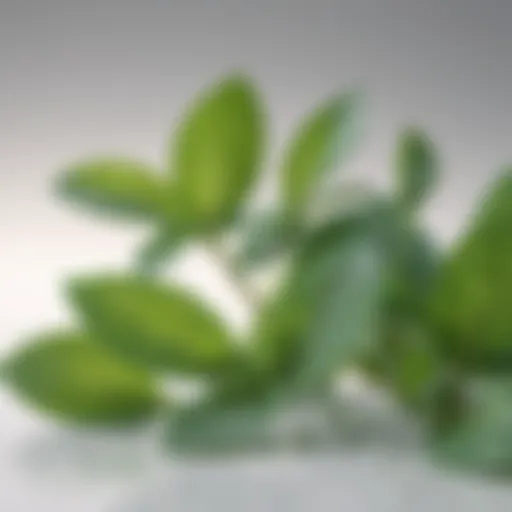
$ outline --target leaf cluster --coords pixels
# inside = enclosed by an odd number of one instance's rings
[[[173,450],[188,453],[258,449],[275,444],[278,419],[283,410],[332,397],[335,379],[353,368],[388,391],[425,425],[428,447],[445,462],[470,469],[500,474],[512,470],[512,170],[506,168],[489,188],[469,225],[450,248],[438,247],[423,225],[421,212],[440,182],[441,161],[432,141],[419,127],[408,128],[398,135],[391,168],[393,186],[390,193],[377,192],[364,183],[338,179],[343,166],[358,144],[363,99],[359,90],[336,94],[315,107],[300,120],[276,162],[275,201],[261,209],[253,201],[268,158],[267,115],[259,90],[247,76],[233,73],[205,89],[185,108],[170,141],[168,154],[160,169],[128,157],[103,156],[75,162],[58,174],[55,187],[61,199],[98,216],[145,223],[152,233],[134,257],[132,270],[76,276],[68,281],[65,295],[76,317],[71,328],[49,330],[35,336],[3,362],[2,377],[24,400],[61,421],[91,425],[127,425],[163,416],[166,440]],[[189,290],[164,278],[162,272],[190,243],[200,243],[216,257],[252,309],[255,323],[242,339],[234,334],[220,312]],[[169,376],[196,380],[206,385],[201,397],[187,402],[162,391],[162,381]],[[276,263],[284,270],[269,293],[261,294],[251,285],[253,277]]]

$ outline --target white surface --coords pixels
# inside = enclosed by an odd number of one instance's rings
[[[397,449],[397,444],[405,444],[407,431],[390,417],[380,425],[374,424],[377,435],[367,447],[355,446],[339,454],[308,456],[289,454],[262,456],[235,460],[180,462],[163,455],[154,432],[148,431],[117,436],[60,430],[30,416],[6,395],[2,393],[2,435],[0,439],[0,511],[5,512],[51,511],[56,512],[194,512],[309,512],[319,510],[323,512],[346,510],[353,512],[480,512],[488,508],[495,512],[509,512],[512,508],[512,488],[497,484],[441,472],[419,456],[413,445]]]
[[[31,434],[11,431],[4,433],[1,446],[4,456],[0,461],[0,470],[2,477],[0,499],[2,512],[31,512],[37,510],[89,512],[253,512],[299,512],[348,510],[352,512],[425,512],[436,511],[479,512],[489,507],[495,512],[509,512],[512,508],[512,490],[480,481],[471,481],[441,474],[416,457],[379,450],[348,452],[340,456],[304,458],[292,456],[217,462],[179,464],[153,457],[151,444],[141,439],[127,443],[75,437],[56,431],[44,433],[36,430]]]

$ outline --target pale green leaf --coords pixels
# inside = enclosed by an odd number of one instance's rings
[[[198,96],[195,101],[184,114],[179,127],[172,142],[171,167],[179,193],[182,197],[192,221],[204,228],[214,228],[220,224],[229,221],[237,211],[257,176],[258,168],[261,162],[264,133],[262,108],[256,91],[249,79],[237,73],[226,78]]]
[[[110,351],[101,346],[94,338],[84,334],[74,332],[54,331],[37,337],[19,349],[3,363],[2,374],[13,389],[29,404],[62,420],[90,424],[126,424],[152,418],[161,400],[149,375],[144,371],[118,358]]]
[[[171,199],[166,196],[166,186],[163,180],[149,165],[139,162],[122,158],[102,157],[81,162],[70,166],[58,176],[56,188],[59,195],[71,203],[94,212],[118,218],[153,220],[165,218],[165,212]]]
[[[395,170],[397,177],[397,200],[408,210],[415,210],[428,196],[432,190],[438,177],[439,159],[432,142],[421,130],[414,128],[409,128],[399,137],[395,158]]]
[[[180,287],[170,287],[151,279],[127,275],[106,275],[73,280],[69,287],[69,296],[84,323],[104,344],[137,363],[158,369],[186,374],[221,374],[235,362],[237,356],[224,323],[211,308]]]
[[[302,121],[287,146],[281,170],[281,191],[284,208],[293,216],[300,214],[304,211],[322,178],[332,171],[336,170],[342,159],[354,143],[354,136],[359,128],[357,124],[359,112],[360,100],[360,92],[352,92],[332,98],[307,115]]]
[[[258,403],[249,402],[232,406],[219,406],[214,403],[202,404],[171,415],[171,420],[168,427],[167,440],[170,449],[175,453],[183,455],[206,454],[225,454],[240,452],[259,452],[270,447],[272,442],[272,420],[274,411],[270,404],[264,402]]]
[[[305,334],[303,356],[297,376],[299,386],[315,388],[323,386],[343,368],[353,364],[376,343],[378,336],[378,324],[382,298],[384,263],[379,249],[372,238],[364,234],[339,241],[317,257],[315,262],[304,272],[310,272],[308,289],[305,293],[310,294],[311,304],[314,309],[310,324]]]

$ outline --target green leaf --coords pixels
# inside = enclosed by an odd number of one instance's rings
[[[281,171],[282,200],[286,211],[293,216],[302,214],[321,179],[328,173],[335,170],[353,142],[354,134],[356,130],[354,125],[359,113],[360,96],[359,92],[352,92],[332,98],[307,115],[293,135],[286,149]]]
[[[491,365],[512,367],[512,260],[512,171],[506,171],[494,184],[486,194],[480,208],[466,233],[458,242],[444,264],[434,287],[431,302],[431,311],[433,321],[445,338],[445,349],[458,359],[479,367]]]
[[[297,377],[298,385],[313,389],[324,386],[340,369],[354,363],[376,343],[380,308],[382,300],[383,276],[384,266],[380,252],[373,239],[364,233],[359,236],[350,237],[346,240],[342,239],[318,256],[310,267],[304,269],[307,279],[307,292],[314,310],[310,325],[305,334],[303,355]]]
[[[486,378],[473,381],[468,387],[466,397],[466,414],[463,420],[454,428],[450,430],[437,440],[434,446],[435,453],[440,459],[449,464],[465,470],[481,472],[496,476],[510,476],[512,472],[512,379],[508,378]]]
[[[397,187],[398,201],[408,210],[416,210],[432,191],[438,176],[438,156],[430,139],[421,130],[414,128],[409,128],[399,138],[395,159],[395,166],[397,178]]]
[[[160,399],[154,385],[146,372],[119,359],[88,336],[80,333],[70,332],[51,332],[36,338],[14,354],[2,365],[3,375],[18,394],[31,405],[67,421],[90,424],[126,424],[151,418],[158,408]]]
[[[380,375],[384,383],[404,405],[423,415],[427,413],[436,397],[439,381],[446,372],[443,361],[436,350],[436,345],[429,330],[416,320],[408,318],[390,319],[386,318],[387,324],[383,332],[379,347],[373,353],[380,358]]]
[[[366,232],[374,240],[381,252],[385,267],[386,309],[396,309],[402,312],[417,313],[424,308],[433,281],[438,271],[441,258],[440,251],[429,234],[422,226],[408,218],[403,216],[395,204],[387,199],[376,196],[362,208],[353,210],[334,218],[319,229],[314,231],[309,244],[312,250],[320,253],[338,240]]]
[[[381,306],[381,323],[378,343],[372,348],[363,363],[371,376],[387,386],[402,403],[423,415],[426,414],[425,407],[430,407],[438,380],[446,370],[440,356],[437,352],[437,340],[425,317],[425,308],[430,292],[431,284],[438,270],[439,260],[438,249],[422,229],[397,213],[395,207],[383,209],[376,209],[368,218],[368,227],[377,239],[385,257],[385,263],[383,299]]]
[[[323,296],[327,293],[336,274],[340,252],[339,248],[347,241],[366,229],[364,219],[359,215],[343,216],[337,221],[305,234],[298,248],[298,252],[292,255],[291,267],[275,294],[270,295],[259,310],[252,338],[255,357],[269,373],[269,378],[283,382],[292,379],[303,359],[305,337]]]
[[[312,276],[310,280],[317,279],[317,274],[322,268],[326,269],[325,274],[332,269],[319,263],[331,254],[333,247],[337,247],[341,244],[362,233],[370,233],[369,227],[373,224],[369,221],[370,217],[369,212],[364,213],[360,212],[352,212],[347,215],[343,214],[339,217],[335,217],[329,222],[319,227],[308,232],[297,257],[297,268],[296,273],[304,275],[303,279],[307,279],[310,274]],[[315,274],[312,274],[304,271],[310,268],[315,269]],[[372,215],[372,220],[379,217]],[[373,231],[378,231],[375,227]]]
[[[268,380],[272,383],[279,383],[286,382],[294,373],[300,360],[303,338],[311,316],[310,297],[304,296],[299,288],[300,280],[292,276],[292,279],[287,280],[277,294],[270,296],[260,309],[252,337],[252,346],[254,350],[254,359],[258,361]]]
[[[294,381],[306,358],[305,351],[306,345],[314,343],[311,332],[313,322],[319,322],[318,317],[324,305],[324,301],[331,291],[333,282],[338,276],[340,258],[345,246],[358,235],[369,232],[365,215],[354,214],[343,215],[338,220],[306,234],[305,238],[297,256],[292,261],[291,272],[285,279],[277,293],[269,298],[260,310],[253,336],[253,344],[255,351],[255,357],[268,372],[268,378],[280,384],[295,387]]]
[[[401,314],[408,314],[423,315],[428,298],[442,261],[440,252],[435,243],[425,231],[416,226],[399,223],[386,238],[385,241],[389,262],[387,274],[387,309]]]
[[[224,456],[228,453],[255,451],[259,452],[270,447],[276,436],[273,428],[276,414],[282,407],[279,384],[249,350],[238,364],[233,366],[222,375],[217,376],[211,383],[210,392],[200,402],[176,411],[171,412],[167,432],[167,441],[171,449],[178,454],[190,455],[197,454],[220,454]]]
[[[318,258],[324,258],[331,253],[331,248],[353,237],[365,234],[374,240],[381,254],[385,270],[383,279],[386,290],[386,308],[402,310],[417,311],[423,309],[431,287],[431,283],[438,270],[440,258],[439,250],[422,227],[412,223],[401,215],[394,204],[383,198],[375,197],[363,207],[342,211],[337,215],[309,232],[305,242],[306,250],[302,259],[313,261]],[[330,283],[332,266],[315,263],[316,273],[323,272],[325,282]],[[302,273],[311,275],[310,271]]]
[[[329,419],[321,405],[283,389],[274,389],[269,392],[251,396],[237,402],[218,401],[215,397],[198,405],[175,412],[171,417],[167,432],[167,440],[170,448],[176,453],[183,455],[206,454],[219,454],[224,457],[226,454],[271,452],[277,449],[290,448],[303,450],[309,447],[325,446],[329,426],[325,424]]]
[[[95,334],[106,345],[135,362],[152,368],[186,374],[220,374],[236,362],[238,356],[233,347],[226,327],[213,311],[191,294],[177,287],[172,288],[146,278],[127,275],[112,275],[77,279],[69,285],[70,298],[88,329]]]
[[[213,229],[223,223],[230,221],[239,208],[255,179],[262,156],[263,136],[263,115],[258,96],[253,86],[247,78],[239,74],[229,76],[203,93],[186,112],[173,142],[172,168],[179,193],[187,207],[190,218],[198,225]]]
[[[230,406],[241,405],[258,401],[274,391],[276,380],[272,379],[268,369],[261,365],[259,360],[255,358],[253,353],[248,351],[245,358],[241,358],[240,363],[227,371],[221,376],[216,377],[211,383],[211,394],[209,399],[218,406]]]
[[[86,161],[71,166],[59,175],[56,188],[59,195],[72,203],[81,207],[85,207],[94,212],[121,218],[152,220],[164,218],[167,206],[166,185],[150,166],[139,162],[121,158],[109,158],[105,157]]]

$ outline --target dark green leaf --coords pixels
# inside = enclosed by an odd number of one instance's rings
[[[438,173],[438,157],[431,141],[422,131],[414,128],[409,128],[401,135],[396,152],[396,162],[395,164],[397,176],[398,200],[407,210],[415,210],[427,197],[435,184]]]
[[[426,406],[430,407],[439,378],[443,377],[445,369],[437,350],[437,341],[430,329],[425,314],[425,306],[428,299],[431,283],[437,273],[439,258],[437,248],[423,231],[398,214],[394,208],[386,209],[376,210],[369,219],[368,226],[376,237],[385,256],[384,290],[381,308],[382,321],[380,326],[379,341],[369,352],[370,372],[371,376],[384,383],[402,403],[422,414],[426,414]]]
[[[451,429],[438,439],[435,448],[436,453],[443,461],[466,470],[482,472],[495,476],[502,475],[510,476],[512,472],[512,380],[508,378],[495,379],[487,378],[471,382],[468,388],[466,397],[467,403],[466,415],[456,428]]]
[[[440,266],[441,262],[440,252],[427,233],[415,226],[400,223],[395,226],[395,230],[384,241],[388,256],[389,265],[387,273],[388,280],[387,293],[387,307],[393,312],[423,315],[431,288]]]
[[[160,219],[165,216],[167,205],[166,187],[163,181],[153,170],[149,165],[134,161],[121,158],[99,158],[79,163],[69,167],[59,176],[57,184],[57,191],[59,195],[73,203],[87,208],[92,211],[122,218],[147,219]]]
[[[465,360],[477,366],[491,364],[512,366],[512,266],[512,171],[508,171],[498,179],[486,196],[470,228],[457,244],[441,270],[433,292],[432,303],[433,320],[446,340],[446,348],[461,360]]]
[[[366,234],[374,240],[381,252],[385,267],[384,278],[386,290],[386,308],[415,311],[423,308],[433,279],[438,269],[439,261],[439,251],[433,242],[423,229],[404,219],[394,205],[383,199],[375,198],[362,208],[344,212],[309,233],[306,239],[303,259],[313,261],[318,258],[326,258],[333,246],[360,234]],[[330,282],[332,269],[327,265],[314,263],[319,272],[324,272],[326,282]]]
[[[185,114],[173,143],[172,167],[176,180],[177,186],[193,222],[204,227],[215,227],[224,222],[231,220],[255,179],[261,159],[263,140],[263,116],[256,92],[248,79],[240,75],[232,75],[214,86],[200,96]]]
[[[258,401],[273,391],[275,387],[276,381],[265,367],[254,357],[252,353],[248,353],[245,359],[241,359],[240,363],[227,371],[223,375],[216,378],[211,384],[211,399],[214,404],[221,406],[236,406]]]
[[[148,374],[141,370],[119,359],[86,335],[72,332],[52,332],[37,338],[13,355],[3,364],[3,375],[14,389],[27,401],[38,408],[65,420],[90,424],[124,424],[148,419],[156,412],[160,399]]]
[[[286,150],[281,172],[282,184],[282,199],[286,210],[294,216],[303,212],[321,179],[329,172],[335,170],[348,149],[352,145],[355,129],[354,124],[359,113],[360,93],[352,92],[331,99],[309,114],[302,122],[293,136]]]
[[[426,423],[426,428],[427,439],[434,443],[441,439],[449,432],[458,425],[467,413],[466,381],[467,377],[461,370],[456,363],[454,364],[446,358],[443,357],[438,360],[442,363],[443,368],[438,376],[431,398],[430,403],[423,409],[428,417]]]
[[[106,345],[138,363],[165,370],[183,373],[199,373],[214,374],[221,373],[233,364],[236,356],[225,326],[215,313],[190,294],[179,288],[172,288],[151,280],[133,276],[112,275],[78,279],[70,284],[70,297],[86,325]]]
[[[442,360],[436,350],[436,345],[427,329],[418,322],[408,318],[399,318],[391,319],[387,318],[386,328],[382,333],[379,346],[373,352],[379,359],[380,366],[379,372],[383,382],[403,404],[421,414],[426,414],[435,399],[440,379],[444,378],[445,368]]]
[[[313,231],[307,245],[310,254],[321,253],[338,241],[362,233],[367,233],[378,246],[385,264],[386,306],[395,309],[419,310],[423,308],[433,280],[438,270],[440,261],[440,251],[425,229],[402,215],[395,204],[384,198],[374,197],[364,208],[352,210],[333,219],[328,223]]]
[[[303,242],[303,246],[300,251],[297,260],[299,269],[295,272],[304,275],[305,279],[311,273],[301,269],[314,268],[317,273],[319,269],[326,268],[326,273],[333,269],[325,266],[319,262],[332,252],[332,248],[336,247],[340,244],[361,233],[370,233],[369,228],[372,224],[369,220],[369,214],[357,212],[353,212],[347,215],[342,215],[319,227],[308,232]],[[374,219],[378,219],[378,216],[373,216]],[[377,231],[376,227],[373,231]]]
[[[303,295],[298,288],[297,279],[287,280],[277,294],[269,297],[259,313],[254,331],[252,340],[254,349],[254,356],[266,374],[266,378],[271,382],[283,382],[290,378],[296,370],[301,353],[304,334],[311,316],[311,309],[308,301],[309,297]]]

